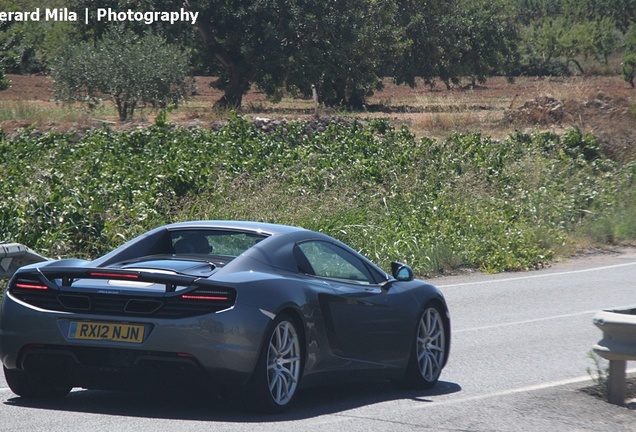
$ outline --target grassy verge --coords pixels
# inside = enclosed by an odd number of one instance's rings
[[[582,243],[619,243],[636,237],[634,178],[636,164],[614,162],[604,157],[596,139],[574,128],[561,135],[550,133],[516,133],[500,141],[477,133],[452,135],[443,140],[417,139],[405,126],[397,130],[382,118],[363,124],[332,124],[319,133],[308,130],[304,122],[291,122],[267,134],[245,119],[235,116],[219,131],[156,126],[124,133],[101,129],[82,135],[48,133],[34,136],[27,132],[0,140],[0,183],[4,196],[0,204],[0,240],[21,242],[47,256],[97,256],[146,230],[165,223],[190,219],[244,219],[290,224],[326,232],[352,245],[387,269],[390,260],[409,262],[420,274],[446,272],[465,265],[491,272],[535,268]]]

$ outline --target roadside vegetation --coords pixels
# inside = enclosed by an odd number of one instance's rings
[[[546,262],[583,245],[616,243],[636,239],[636,194],[634,190],[635,162],[617,162],[604,156],[596,138],[573,128],[559,135],[551,132],[515,133],[499,141],[477,133],[452,135],[445,140],[416,139],[406,126],[396,130],[388,121],[380,119],[366,122],[334,120],[323,132],[311,131],[304,122],[289,122],[267,133],[246,118],[235,115],[218,130],[170,126],[161,115],[154,126],[127,133],[101,128],[82,135],[25,132],[0,139],[0,180],[3,198],[0,202],[0,240],[22,243],[49,257],[95,257],[160,224],[190,219],[246,219],[297,225],[324,232],[341,239],[387,268],[391,259],[407,262],[420,274],[447,272],[465,266],[490,272],[539,268]]]

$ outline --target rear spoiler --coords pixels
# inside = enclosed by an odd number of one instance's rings
[[[144,270],[122,269],[110,269],[86,267],[77,267],[49,266],[51,267],[38,269],[38,279],[46,284],[46,287],[59,290],[63,286],[69,286],[74,279],[102,279],[139,282],[149,282],[165,285],[165,293],[175,292],[177,286],[183,286],[187,287],[195,284],[202,287],[209,286],[217,286],[217,285],[197,276],[163,273]],[[55,279],[61,279],[62,286],[53,281]]]
[[[19,243],[0,243],[0,278],[9,278],[21,267],[26,265],[44,261],[48,261],[51,259],[41,256],[29,248]]]

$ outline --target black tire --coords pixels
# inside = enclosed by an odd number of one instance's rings
[[[17,369],[8,369],[3,366],[5,379],[10,389],[17,395],[25,398],[40,399],[60,399],[64,397],[71,391],[72,387],[54,383],[49,379],[44,376],[40,377],[36,377]]]
[[[271,414],[283,412],[292,402],[296,394],[302,374],[303,360],[303,336],[296,321],[287,313],[283,313],[274,320],[265,336],[253,376],[244,390],[244,402],[248,403],[248,409]]]
[[[438,381],[443,368],[446,362],[448,353],[448,326],[444,317],[444,312],[437,304],[431,303],[425,306],[418,318],[414,339],[404,378],[398,383],[402,388],[421,389],[428,389],[434,387]]]

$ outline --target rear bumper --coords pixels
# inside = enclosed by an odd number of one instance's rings
[[[207,381],[222,384],[245,384],[252,374],[260,349],[260,345],[271,318],[255,308],[239,304],[225,311],[202,316],[172,320],[141,318],[115,318],[111,316],[72,314],[43,310],[31,306],[6,294],[0,309],[0,359],[6,368],[27,370],[34,373],[52,373],[64,378],[71,386],[91,388],[108,388],[137,387],[164,381],[168,375],[187,383],[193,376],[195,384]],[[122,342],[72,340],[65,334],[69,321],[111,322],[144,325],[148,330],[144,342],[137,344]]]
[[[199,391],[209,391],[219,384],[194,358],[180,356],[170,353],[147,352],[131,350],[31,345],[24,347],[19,356],[20,362],[18,368],[27,372],[32,376],[46,378],[60,385],[96,389],[123,391],[163,392],[183,389]]]

